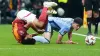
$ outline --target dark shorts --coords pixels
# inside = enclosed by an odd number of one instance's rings
[[[96,12],[100,11],[99,10],[99,4],[98,0],[85,0],[85,3],[86,11],[91,10],[95,11]]]
[[[21,43],[27,34],[27,31],[24,27],[25,23],[26,24],[23,20],[15,19],[12,23],[12,27],[13,35],[14,35],[16,40],[20,43]]]
[[[100,19],[100,18],[87,18],[87,22],[89,22],[93,24],[99,23]]]

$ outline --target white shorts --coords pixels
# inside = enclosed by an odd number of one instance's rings
[[[23,20],[27,22],[27,23],[35,21],[33,20],[36,19],[36,15],[31,13],[32,12],[30,12],[26,10],[20,10],[17,14],[17,16],[18,18]]]

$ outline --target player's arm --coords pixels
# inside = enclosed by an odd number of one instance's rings
[[[63,42],[66,44],[73,44],[74,42],[72,40],[72,33],[73,29],[71,29],[68,33],[68,41]]]
[[[42,34],[44,31],[44,29],[40,29],[37,27],[32,23],[31,28],[37,32],[37,33]]]
[[[39,33],[33,33],[29,35],[33,36],[31,37],[39,35]]]
[[[63,36],[60,34],[58,34],[58,37],[56,41],[57,44],[62,44],[62,40]]]
[[[34,35],[35,36],[39,34],[37,33],[33,33],[31,34],[27,34],[25,37],[25,39],[32,39]]]
[[[35,26],[31,25],[31,23],[27,23],[27,24],[23,26],[28,30],[30,27],[36,31],[37,33],[32,34],[28,34],[28,35],[35,36],[39,34],[41,34],[45,31],[43,29],[41,30],[39,29],[34,25]]]
[[[72,41],[72,33],[73,29],[71,29],[68,33],[68,41],[63,42],[66,44],[79,44],[77,43]]]
[[[27,23],[27,24],[23,26],[28,30],[30,27],[38,33],[40,34],[44,32],[44,29],[39,29],[35,24],[31,23]]]
[[[56,42],[58,44],[76,44],[76,42],[73,42],[72,39],[72,33],[73,29],[70,30],[70,28],[63,28],[59,31],[60,35],[59,33],[58,38]],[[68,41],[62,42],[62,40],[63,36],[68,32],[69,32],[68,35]]]
[[[73,29],[71,29],[69,33],[68,31],[68,40],[71,41],[72,41],[72,33]]]
[[[62,39],[64,35],[69,31],[66,30],[69,30],[65,27],[64,27],[60,29],[57,40],[56,41],[57,44],[62,44]]]

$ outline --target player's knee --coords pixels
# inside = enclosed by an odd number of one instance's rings
[[[90,10],[91,11],[87,11],[87,18],[92,18],[92,11]]]
[[[99,12],[93,12],[93,16],[94,18],[98,18],[99,16]]]
[[[94,15],[94,18],[99,18],[99,15]]]
[[[93,15],[89,14],[88,13],[87,18],[92,18],[92,16]]]

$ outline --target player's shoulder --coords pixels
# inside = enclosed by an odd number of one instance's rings
[[[73,21],[75,19],[71,18],[63,18],[66,19],[68,21]]]

